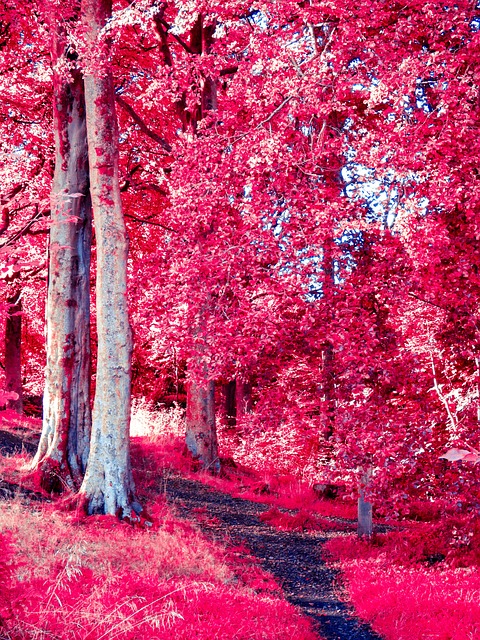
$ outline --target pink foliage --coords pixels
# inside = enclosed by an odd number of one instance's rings
[[[281,530],[290,531],[326,531],[338,529],[340,523],[320,517],[316,514],[306,510],[302,509],[295,513],[290,513],[282,511],[275,507],[259,516],[261,520]],[[353,529],[355,525],[351,525],[342,523],[342,528]]]
[[[422,525],[411,530],[375,537],[374,546],[351,537],[331,539],[326,547],[330,555],[340,566],[346,590],[346,597],[353,605],[357,614],[370,623],[376,631],[388,640],[424,640],[426,632],[433,638],[441,640],[463,640],[477,637],[480,632],[480,558],[475,558],[475,565],[467,569],[454,568],[445,564],[442,559],[451,552],[453,565],[463,554],[459,546],[465,545],[466,540],[459,540],[465,532],[460,530],[450,531],[450,536],[431,526]],[[462,557],[469,565],[474,559]]]
[[[9,536],[0,534],[0,630],[7,629],[12,619],[18,612],[18,587],[16,583],[15,570],[17,566],[14,554],[14,549]]]

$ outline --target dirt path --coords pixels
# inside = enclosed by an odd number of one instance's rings
[[[181,516],[195,521],[206,534],[217,541],[245,545],[260,561],[263,568],[274,576],[282,586],[287,600],[300,609],[313,620],[315,627],[325,640],[379,640],[380,636],[374,633],[369,626],[361,623],[353,617],[351,609],[338,599],[336,583],[338,572],[326,566],[321,554],[323,544],[327,539],[327,534],[322,532],[308,533],[278,531],[259,519],[261,513],[268,510],[271,506],[233,497],[212,489],[197,481],[189,480],[172,475],[165,480],[167,498]],[[199,509],[210,517],[214,521],[209,523],[209,518],[199,517]],[[339,532],[345,529],[339,521]]]

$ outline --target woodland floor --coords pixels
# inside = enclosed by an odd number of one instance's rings
[[[380,638],[371,628],[354,617],[352,609],[339,599],[342,584],[337,571],[327,566],[322,556],[322,545],[333,535],[338,535],[351,529],[352,521],[336,518],[331,519],[338,523],[338,529],[327,532],[286,532],[280,531],[261,521],[258,517],[269,509],[269,505],[234,497],[211,488],[198,481],[189,480],[177,475],[167,475],[164,482],[164,489],[171,505],[175,507],[179,515],[190,521],[194,520],[206,535],[223,544],[243,545],[260,561],[262,568],[272,574],[283,589],[286,599],[312,620],[314,627],[325,640],[376,640]]]
[[[311,619],[314,628],[324,640],[380,640],[379,636],[367,625],[357,620],[351,608],[341,601],[342,585],[338,572],[327,565],[322,556],[322,546],[330,538],[352,530],[353,521],[340,518],[329,518],[333,524],[328,531],[301,532],[297,531],[281,531],[262,521],[259,517],[272,507],[268,504],[235,497],[214,489],[199,481],[185,478],[167,469],[156,490],[164,493],[169,503],[180,517],[195,523],[206,536],[227,547],[242,547],[259,561],[263,569],[271,574],[282,588],[286,599]],[[11,455],[23,452],[34,454],[36,444],[25,434],[15,434],[0,430],[0,455]],[[19,492],[29,499],[43,499],[38,494],[27,489],[18,487],[5,481],[0,481],[0,499],[8,499]]]

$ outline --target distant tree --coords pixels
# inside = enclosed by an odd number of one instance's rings
[[[7,406],[22,415],[23,411],[23,398],[21,356],[22,315],[21,292],[17,290],[13,296],[9,297],[8,301],[9,305],[7,315],[5,329],[5,390],[18,396],[9,400]]]

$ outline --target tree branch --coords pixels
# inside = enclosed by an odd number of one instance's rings
[[[291,101],[295,96],[291,95],[285,98],[272,112],[269,116],[258,124],[254,129],[256,131],[269,122],[280,112],[283,107]],[[242,134],[236,137],[232,142],[232,144],[236,142],[249,135],[251,131]]]
[[[428,300],[422,298],[418,296],[412,292],[408,292],[408,295],[426,304],[428,304],[444,311],[448,311],[451,310],[447,307],[444,307]]]
[[[139,127],[142,132],[149,137],[159,144],[164,150],[170,153],[172,149],[171,145],[164,139],[159,135],[148,127],[142,119],[126,101],[119,95],[115,93],[115,99],[118,104],[129,114],[132,119]]]
[[[32,226],[43,217],[45,217],[50,214],[50,210],[45,210],[40,212],[37,205],[35,205],[35,214],[31,220],[21,229],[15,233],[3,243],[0,246],[0,247],[4,247],[9,246],[18,240],[22,236],[27,234]],[[29,232],[35,234],[38,232]]]
[[[194,52],[179,36],[174,33],[170,32],[170,26],[163,18],[159,17],[155,19],[155,24],[159,23],[164,27],[168,35],[171,35],[182,47],[187,53],[193,54]],[[158,25],[157,28],[158,30]]]
[[[232,74],[235,74],[238,70],[239,67],[237,66],[233,66],[231,67],[230,67],[220,70],[219,74],[220,76],[221,77]]]
[[[177,233],[177,230],[161,223],[138,217],[131,214],[124,214],[126,218],[132,219],[133,221],[154,226],[157,226],[164,229],[165,230]]]

